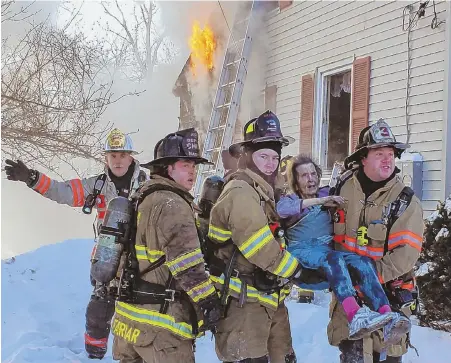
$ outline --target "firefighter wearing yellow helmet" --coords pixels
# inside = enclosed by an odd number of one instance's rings
[[[34,169],[30,169],[21,161],[6,160],[6,173],[9,180],[25,182],[27,186],[43,196],[58,203],[80,208],[86,214],[90,214],[94,208],[97,210],[95,227],[96,235],[104,219],[107,206],[110,200],[119,195],[129,197],[138,187],[139,183],[147,179],[145,172],[141,169],[138,161],[133,158],[136,153],[130,136],[115,127],[108,135],[105,141],[104,147],[105,167],[103,173],[86,178],[77,178],[65,181],[59,181],[52,179],[45,174]],[[110,286],[104,286],[91,279],[94,290],[87,307],[86,316],[85,348],[90,359],[101,359],[106,354],[111,319],[114,312],[114,290],[117,283],[116,279]]]

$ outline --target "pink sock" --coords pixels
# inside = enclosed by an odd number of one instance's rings
[[[380,314],[384,314],[392,311],[390,306],[388,305],[385,305],[381,306],[378,310],[378,311]]]
[[[355,298],[353,297],[347,297],[342,303],[343,308],[347,316],[348,321],[351,322],[353,318],[357,312],[360,308]]]

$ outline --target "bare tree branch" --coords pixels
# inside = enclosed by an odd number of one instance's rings
[[[36,15],[39,11],[34,12],[27,15],[29,8],[36,2],[34,1],[24,7],[22,5],[19,10],[15,10],[10,9],[16,2],[15,0],[2,0],[1,5],[1,23],[9,21],[18,22],[26,20]]]
[[[103,142],[112,125],[101,125],[100,118],[108,106],[126,96],[139,94],[134,92],[116,96],[111,91],[112,83],[105,60],[103,44],[95,41],[88,41],[82,33],[67,34],[67,24],[60,30],[49,24],[48,19],[38,24],[31,24],[31,28],[15,45],[10,45],[7,39],[2,42],[1,95],[2,158],[7,157],[21,159],[25,162],[40,165],[57,173],[55,162],[62,162],[72,166],[74,158],[90,159],[103,162],[101,151]],[[11,11],[9,3],[2,2],[2,15],[15,16]],[[73,22],[77,15],[75,12],[68,22]]]
[[[127,18],[124,8],[124,4],[115,0],[114,5],[110,2],[102,1],[102,6],[106,15],[113,20],[113,24],[108,24],[104,30],[113,35],[118,39],[125,43],[120,49],[116,46],[111,46],[115,49],[115,54],[122,62],[121,64],[127,77],[133,80],[144,81],[150,81],[155,68],[159,64],[172,62],[176,54],[176,51],[163,30],[158,27],[154,20],[158,10],[156,2],[152,1],[133,1],[133,11]]]

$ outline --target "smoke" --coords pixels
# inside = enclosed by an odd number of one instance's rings
[[[178,129],[179,99],[173,95],[172,90],[179,74],[189,55],[188,42],[192,21],[198,18],[201,22],[209,16],[210,10],[218,7],[217,3],[199,2],[195,3],[175,2],[160,2],[161,10],[158,21],[174,43],[180,50],[176,58],[169,64],[159,65],[156,69],[150,84],[141,84],[125,79],[118,74],[112,77],[114,98],[131,91],[143,91],[140,96],[124,98],[109,107],[102,116],[101,122],[105,125],[109,124],[118,127],[125,132],[131,134],[135,147],[140,153],[136,158],[141,162],[152,161],[155,144],[166,135]],[[3,173],[1,187],[2,196],[1,201],[3,211],[9,211],[2,214],[2,258],[29,251],[44,245],[74,238],[93,238],[92,224],[96,215],[86,216],[78,209],[58,204],[45,198],[26,187],[24,183],[7,181]],[[76,30],[85,31],[90,37],[103,35],[93,29],[94,24],[104,18],[103,11],[96,2],[85,2],[79,12],[83,21]],[[65,24],[58,18],[61,2],[51,1],[36,1],[28,11],[40,11],[31,20],[36,22],[51,17],[52,23]],[[95,175],[103,170],[103,166],[80,159],[76,166],[88,176]],[[21,38],[24,34],[22,21],[7,28],[2,23],[2,40],[5,35],[4,28],[7,30],[12,40]],[[67,181],[77,176],[72,169],[62,165],[59,171]],[[62,180],[58,176],[41,169],[40,171],[57,180]],[[81,3],[74,1],[74,6],[77,10]],[[24,2],[20,1],[14,5],[23,6]]]
[[[192,26],[195,21],[200,22],[201,26],[208,24],[213,30],[216,37],[217,45],[214,61],[214,68],[212,72],[208,72],[205,68],[197,67],[195,76],[188,68],[184,75],[187,81],[191,95],[191,106],[193,107],[201,138],[205,136],[209,121],[226,50],[233,25],[235,14],[239,14],[248,3],[244,2],[237,2],[224,1],[220,2],[203,2],[201,7],[198,2],[179,2],[175,7],[179,10],[174,15],[173,2],[162,3],[163,13],[163,20],[166,25],[172,24],[170,33],[177,45],[186,50],[185,60],[189,57],[188,40],[192,30]],[[251,54],[247,69],[247,74],[240,104],[240,110],[236,126],[236,138],[240,138],[243,124],[251,118],[264,112],[264,105],[263,92],[265,85],[266,54],[268,46],[263,12],[258,12],[253,20],[253,38]]]
[[[195,78],[188,74],[188,80],[193,97],[193,106],[196,111],[196,119],[203,121],[200,134],[205,133],[208,123],[222,65],[224,54],[237,7],[244,2],[221,1],[222,10],[218,2],[206,2],[164,1],[158,3],[161,10],[158,15],[158,21],[179,51],[176,58],[169,64],[157,66],[151,84],[139,84],[116,76],[112,78],[114,95],[118,96],[131,91],[144,91],[139,97],[127,97],[110,106],[102,116],[102,123],[111,124],[131,134],[135,147],[140,153],[136,158],[143,163],[153,159],[154,145],[165,135],[178,129],[180,111],[179,100],[172,92],[175,83],[190,54],[188,42],[194,21],[198,20],[201,26],[209,24],[217,35],[217,47],[213,74],[201,73]],[[3,178],[1,188],[3,196],[1,200],[3,211],[9,211],[2,214],[2,258],[31,250],[43,245],[73,238],[92,238],[92,223],[95,215],[87,216],[82,214],[80,210],[61,205],[44,198],[21,183],[7,181]],[[264,84],[265,54],[266,50],[263,21],[259,19],[258,26],[252,47],[252,54],[241,102],[241,111],[237,131],[241,135],[241,125],[257,113],[252,106],[260,113],[264,111],[260,105]],[[61,2],[51,1],[38,1],[33,4],[33,11],[42,10],[31,19],[37,21],[50,17],[53,23],[58,21],[57,12]],[[103,13],[96,2],[85,2],[80,13],[90,35],[96,34],[90,25],[100,19]],[[79,168],[86,171],[85,175],[94,175],[102,170],[103,166],[80,160]],[[5,28],[11,36],[19,39],[24,30],[21,24],[17,23],[6,29],[2,23],[2,39]],[[76,176],[71,169],[62,167],[60,171],[67,180]],[[49,174],[50,177],[60,180],[58,176]],[[25,2],[19,1],[18,6],[24,6]]]

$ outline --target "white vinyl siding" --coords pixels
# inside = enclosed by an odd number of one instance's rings
[[[371,57],[369,124],[380,118],[385,118],[401,142],[406,140],[405,107],[407,72],[407,31],[402,30],[403,8],[410,3],[417,9],[420,2],[388,1],[362,2],[326,1],[297,1],[281,12],[274,10],[268,14],[267,24],[269,49],[267,54],[266,79],[268,86],[277,85],[277,111],[284,133],[295,138],[296,142],[288,147],[284,153],[293,155],[299,151],[299,142],[301,77],[306,74],[314,74],[316,69],[367,56]],[[433,30],[430,26],[434,14],[431,0],[426,10],[426,17],[420,19],[411,32],[411,69],[409,110],[411,151],[421,152],[423,159],[423,206],[426,214],[435,209],[440,198],[444,183],[440,177],[441,169],[444,96],[445,55],[445,23]],[[436,1],[436,10],[439,21],[448,19],[446,1]]]

